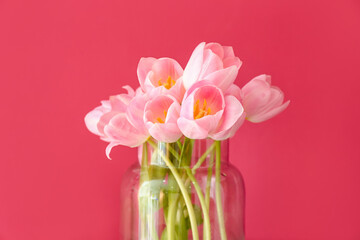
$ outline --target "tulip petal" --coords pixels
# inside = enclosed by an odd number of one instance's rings
[[[237,70],[239,70],[242,65],[242,61],[237,57],[229,57],[231,58],[227,58],[223,59],[223,67],[226,68],[232,66],[236,66]]]
[[[236,66],[230,66],[230,67],[213,72],[205,77],[204,76],[204,80],[207,80],[211,82],[216,86],[225,91],[232,85],[236,78],[238,73],[238,70]]]
[[[208,75],[223,68],[223,63],[221,58],[209,49],[205,49],[204,51],[204,55],[202,67],[200,74],[198,78],[199,79],[203,79]]]
[[[150,135],[158,141],[170,143],[177,141],[181,136],[182,134],[176,123],[171,123],[163,124],[155,123],[149,129],[149,131]]]
[[[105,126],[109,123],[111,119],[119,113],[119,112],[114,111],[110,111],[110,112],[103,114],[100,119],[97,125],[97,128],[100,134],[100,135],[104,135],[105,134],[104,131]]]
[[[240,88],[240,87],[236,86],[238,85],[233,84],[225,91],[224,95],[227,96],[225,95],[230,95],[234,96],[241,102],[243,98],[243,93]]]
[[[230,46],[223,46],[223,48],[224,54],[223,59],[235,57],[234,51],[232,47]]]
[[[136,147],[140,145],[146,141],[148,137],[148,136],[147,132],[144,132],[135,127],[129,122],[125,113],[119,113],[110,120],[109,124],[105,126],[104,131],[107,136],[114,142],[116,142],[120,145],[123,145],[131,147]]]
[[[225,58],[224,57],[224,48],[218,43],[208,43],[207,45],[206,43],[205,49],[209,49],[221,59]]]
[[[109,160],[112,160],[110,156],[111,151],[113,147],[120,145],[122,145],[122,144],[115,142],[110,142],[107,146],[105,151],[106,155]]]
[[[183,75],[183,70],[179,63],[175,60],[170,58],[158,58],[153,64],[151,69],[154,74],[152,77],[155,78],[154,81],[158,82],[159,79],[166,80],[170,75],[172,79],[176,80],[181,76]]]
[[[194,139],[203,139],[207,138],[208,134],[208,131],[204,129],[200,126],[193,120],[190,120],[183,117],[180,117],[177,122],[179,128],[184,135],[189,138]]]
[[[256,116],[251,117],[247,118],[250,122],[257,123],[265,121],[277,115],[286,109],[290,103],[290,100],[288,100],[288,101],[278,107],[277,107],[262,115]]]
[[[225,96],[225,107],[221,123],[215,133],[209,136],[215,140],[223,140],[227,138],[232,137],[241,125],[243,122],[245,118],[244,110],[241,104],[237,98],[233,96],[229,95],[230,96]]]
[[[88,130],[94,134],[99,135],[100,137],[101,133],[99,131],[97,126],[99,122],[101,117],[107,112],[111,110],[102,106],[98,106],[100,107],[97,107],[91,111],[86,115],[84,120],[87,128],[88,128]]]
[[[130,123],[138,129],[142,131],[146,131],[146,128],[143,120],[144,112],[145,105],[147,100],[145,95],[141,95],[133,98],[130,102],[127,108],[126,115]]]
[[[195,83],[199,77],[203,62],[203,53],[204,55],[205,42],[202,42],[196,47],[191,56],[184,70],[183,77],[183,82],[185,89],[190,89],[191,85]]]
[[[141,58],[138,64],[137,70],[137,74],[140,85],[143,90],[145,90],[144,87],[145,80],[147,76],[149,71],[151,71],[152,66],[156,59],[151,57],[146,57],[148,58]]]
[[[210,133],[214,132],[217,128],[221,120],[224,110],[219,110],[213,115],[208,115],[201,118],[195,120],[196,124],[199,126],[200,126],[208,132]]]

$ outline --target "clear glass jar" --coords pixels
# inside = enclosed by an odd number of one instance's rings
[[[139,155],[140,161],[131,166],[123,177],[121,189],[121,206],[122,210],[120,235],[122,240],[188,240],[192,239],[219,240],[244,240],[244,183],[241,174],[234,166],[229,163],[228,152],[228,140],[220,142],[208,139],[204,140],[191,140],[186,138],[173,143],[156,142],[152,139],[139,148]]]

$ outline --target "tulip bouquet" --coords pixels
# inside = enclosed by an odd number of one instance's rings
[[[233,136],[245,120],[256,123],[264,121],[278,114],[288,106],[289,101],[284,103],[284,94],[279,88],[272,86],[270,76],[266,75],[257,76],[240,89],[234,82],[242,63],[235,55],[232,47],[203,42],[196,46],[184,70],[176,60],[169,58],[141,58],[138,65],[137,72],[140,87],[135,90],[128,86],[123,86],[128,92],[112,96],[86,115],[85,122],[88,129],[108,143],[106,154],[109,159],[111,150],[114,146],[121,145],[132,147],[139,147],[140,169],[139,189],[137,193],[139,222],[138,239],[190,239],[199,239],[199,228],[204,239],[211,239],[216,228],[222,240],[228,237],[224,218],[220,179],[221,169],[221,142]],[[194,142],[202,139],[212,139],[212,143],[199,157],[193,158]],[[196,173],[203,166],[206,159],[210,159],[205,168],[208,174],[204,186],[200,186]],[[211,191],[213,191],[216,211],[216,227],[211,220]],[[160,226],[153,214],[160,211],[164,225]]]

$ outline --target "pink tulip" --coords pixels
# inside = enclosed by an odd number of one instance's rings
[[[179,118],[180,108],[180,104],[176,100],[176,99],[170,96],[161,95],[156,97],[152,100],[147,103],[145,107],[144,121],[147,128],[149,132],[152,137],[159,141],[166,142],[175,142],[183,135],[177,125],[177,119]]]
[[[145,142],[149,136],[147,130],[136,126],[138,119],[133,115],[132,115],[134,122],[130,122],[127,112],[132,112],[128,109],[132,102],[137,102],[142,95],[138,90],[135,97],[135,92],[130,86],[125,86],[124,88],[129,92],[126,94],[121,94],[110,97],[109,101],[102,101],[102,105],[89,112],[85,117],[85,123],[88,129],[93,133],[100,136],[102,140],[110,142],[106,149],[106,153],[109,159],[110,159],[109,155],[112,147],[119,145],[134,147],[138,146]]]
[[[178,101],[181,101],[185,90],[182,81],[183,69],[176,60],[169,58],[161,58],[157,59],[149,57],[147,58],[141,58],[138,65],[137,73],[141,88],[144,92],[148,92],[155,88],[159,88],[162,94],[166,94],[174,96]]]
[[[222,90],[216,86],[212,85],[209,81],[199,81],[185,93],[180,112],[180,117],[177,122],[180,129],[185,136],[192,139],[203,139],[210,137],[215,140],[223,140],[233,136],[238,128],[240,127],[244,120],[245,115],[244,114],[243,108],[239,100],[235,97],[231,95],[224,95]]]
[[[183,83],[186,90],[187,90],[195,83],[201,80],[207,80],[211,82],[216,86],[224,91],[226,91],[233,83],[238,73],[238,71],[242,63],[239,58],[235,56],[232,47],[228,46],[222,46],[217,43],[211,43],[205,44],[205,42],[201,42],[194,50],[184,71],[183,78]]]
[[[110,120],[114,116],[118,113],[126,111],[127,106],[132,98],[136,95],[134,91],[130,86],[124,86],[123,88],[129,92],[126,94],[121,94],[113,96],[110,96],[109,100],[105,101],[101,101],[102,105],[89,112],[85,117],[85,123],[89,131],[103,138],[107,138],[104,134],[104,127]]]
[[[242,89],[243,94],[244,96],[242,102],[247,116],[247,120],[256,123],[264,121],[269,119],[273,117],[283,111],[289,105],[290,101],[283,103],[284,99],[284,95],[282,91],[277,87],[271,85],[271,77],[268,75],[261,75],[256,77],[247,83]]]

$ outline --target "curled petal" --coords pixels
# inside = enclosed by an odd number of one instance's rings
[[[102,106],[98,106],[100,107],[97,107],[91,111],[86,115],[84,120],[87,128],[88,128],[88,130],[94,134],[95,134],[100,136],[101,134],[98,129],[98,124],[102,116],[106,113],[110,111],[110,108]]]
[[[209,136],[215,140],[223,140],[233,136],[243,122],[245,118],[245,115],[244,110],[241,104],[237,98],[233,96],[229,95],[230,96],[225,96],[225,107],[221,123],[215,133]]]
[[[119,113],[114,117],[110,120],[109,124],[105,126],[104,131],[107,136],[114,142],[118,143],[118,145],[123,145],[131,147],[136,147],[140,145],[146,141],[148,137],[148,133],[140,130],[132,125],[128,120],[126,114],[122,113]]]
[[[128,91],[127,95],[130,97],[134,97],[135,96],[135,92],[133,88],[132,88],[128,85],[123,86],[123,88]]]
[[[115,142],[110,142],[107,146],[105,151],[106,155],[109,160],[112,160],[110,156],[111,151],[113,147],[120,145],[122,145],[122,144]]]

